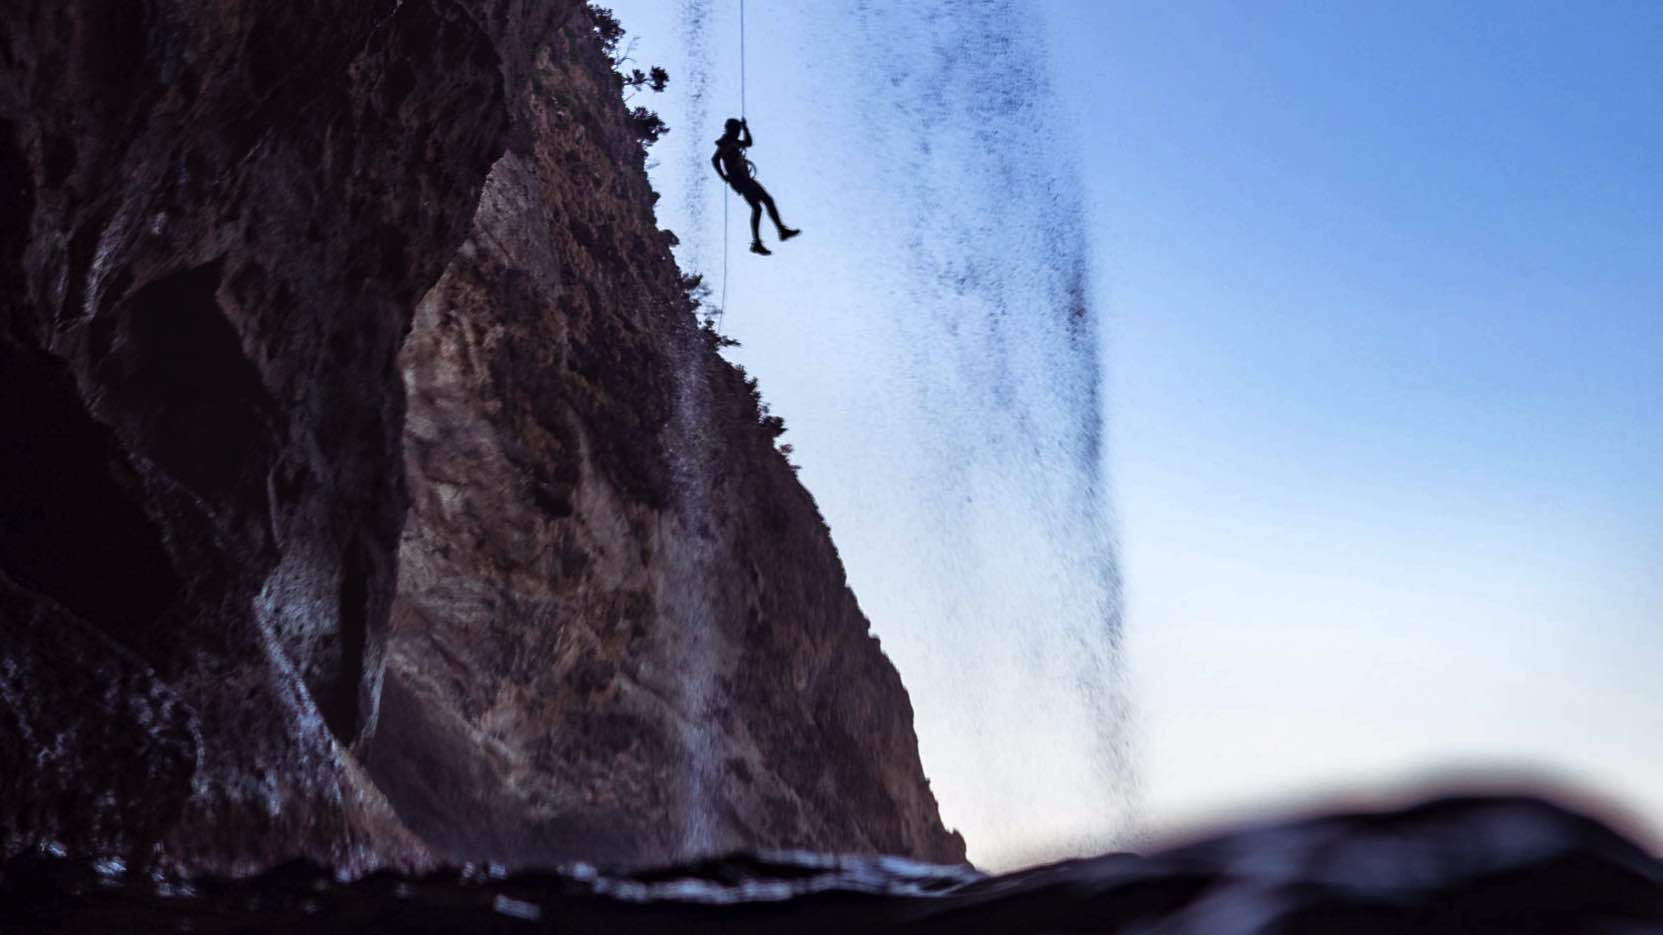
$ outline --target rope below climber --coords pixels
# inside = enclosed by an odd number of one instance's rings
[[[724,135],[715,142],[716,150],[711,162],[719,176],[751,206],[752,211],[750,224],[753,237],[751,252],[768,256],[772,252],[763,244],[760,233],[760,221],[765,208],[776,229],[780,241],[788,240],[802,232],[784,225],[774,199],[754,176],[754,168],[744,152],[754,143],[747,122],[739,117],[726,120]]]

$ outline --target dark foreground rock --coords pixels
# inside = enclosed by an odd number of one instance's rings
[[[1388,813],[1340,815],[1249,828],[1150,856],[1114,855],[983,878],[972,871],[883,858],[835,859],[789,853],[718,860],[650,874],[611,877],[579,865],[559,874],[509,875],[488,865],[406,879],[385,872],[344,884],[312,864],[291,864],[256,878],[232,882],[127,879],[119,867],[34,855],[13,859],[0,875],[0,927],[9,932],[471,932],[643,933],[647,932],[802,933],[883,932],[944,933],[1116,933],[1150,935],[1509,935],[1642,935],[1663,932],[1663,866],[1630,841],[1591,819],[1530,798],[1457,798]]]

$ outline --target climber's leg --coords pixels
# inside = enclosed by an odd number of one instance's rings
[[[760,235],[760,223],[763,212],[762,204],[750,187],[737,189],[751,207],[750,225],[752,234],[751,252],[761,255],[768,255],[772,253],[762,243]]]
[[[762,202],[778,232],[780,241],[788,240],[800,233],[800,230],[786,227],[781,220],[780,214],[775,202],[771,195],[762,189],[761,194]]]

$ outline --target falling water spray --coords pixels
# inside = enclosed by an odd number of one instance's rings
[[[1100,315],[1092,300],[1092,250],[1073,153],[1052,93],[1043,30],[1032,7],[1009,0],[931,0],[901,5],[844,0],[814,5],[754,5],[749,14],[750,113],[766,183],[802,236],[763,261],[744,255],[733,263],[724,328],[745,345],[735,352],[790,423],[801,474],[829,521],[854,589],[912,697],[921,755],[946,822],[965,833],[973,860],[995,866],[1116,846],[1131,834],[1136,796],[1121,645],[1121,600],[1105,471]],[[683,268],[712,276],[720,270],[722,189],[707,163],[727,100],[738,106],[738,66],[721,37],[738,35],[737,6],[688,0],[676,21],[624,2],[619,11],[656,57],[691,79],[657,103],[675,130],[659,146],[660,221],[678,233]]]

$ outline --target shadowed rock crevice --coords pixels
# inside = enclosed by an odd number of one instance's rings
[[[0,216],[9,219],[8,223],[0,224],[0,292],[10,301],[17,301],[25,289],[21,257],[28,240],[29,230],[26,221],[33,213],[34,192],[29,167],[19,149],[15,126],[11,121],[0,119]],[[20,341],[30,339],[30,322],[14,316],[6,316],[0,323],[0,328],[17,329],[13,337]],[[7,336],[7,331],[0,331],[0,339]]]
[[[94,348],[105,349],[96,372],[112,408],[120,412],[127,437],[183,484],[210,500],[235,495],[257,501],[264,498],[264,475],[281,432],[276,426],[280,413],[256,370],[244,354],[238,337],[215,299],[223,273],[223,260],[169,275],[141,288],[125,305],[125,317],[120,311],[101,317],[94,330]],[[117,333],[110,337],[99,332],[113,327]]]
[[[371,608],[369,590],[370,572],[360,544],[354,541],[347,549],[342,563],[339,606],[339,672],[332,685],[320,691],[319,704],[326,722],[337,737],[348,743],[362,727],[360,687],[365,678],[365,658],[370,629]]]
[[[123,465],[107,430],[87,417],[68,369],[44,352],[27,350],[0,340],[0,371],[10,387],[0,395],[0,508],[0,567],[23,587],[45,595],[117,639],[140,640],[182,592],[181,583],[162,544],[161,532],[140,506],[144,498],[137,475]]]

